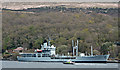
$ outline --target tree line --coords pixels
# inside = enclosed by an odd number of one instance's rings
[[[3,17],[2,15],[3,21],[3,47],[2,49],[4,54],[5,50],[14,49],[18,47],[23,47],[29,49],[27,50],[41,48],[41,44],[42,44],[44,40],[48,40],[48,35],[51,39],[51,44],[55,45],[57,47],[56,51],[58,54],[62,54],[63,52],[66,56],[68,52],[72,54],[72,52],[71,41],[74,40],[74,41],[79,40],[79,52],[83,53],[87,52],[90,53],[90,46],[92,45],[94,49],[94,54],[107,54],[109,50],[109,53],[112,55],[109,57],[117,58],[119,54],[117,51],[118,51],[118,46],[115,44],[118,40],[118,26],[117,28],[118,23],[117,21],[118,19],[116,15],[116,8],[114,9],[109,8],[105,9],[99,8],[89,8],[85,9],[79,8],[70,8],[55,6],[57,7],[48,7],[36,8],[32,8],[24,10],[9,10],[3,9]],[[101,14],[99,10],[104,11],[111,12],[111,14],[102,12],[101,11]],[[29,13],[29,12],[33,12],[34,13]]]

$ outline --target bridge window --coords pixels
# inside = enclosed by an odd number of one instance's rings
[[[49,57],[49,54],[42,54],[42,57]]]
[[[38,57],[41,57],[41,54],[38,54]]]
[[[32,54],[32,57],[36,57],[36,54]]]

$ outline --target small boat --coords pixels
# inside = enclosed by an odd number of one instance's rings
[[[75,62],[73,62],[70,60],[67,61],[62,63],[65,64],[75,64]]]

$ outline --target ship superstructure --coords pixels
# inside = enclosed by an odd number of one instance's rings
[[[55,56],[56,54],[55,53],[56,47],[54,45],[50,45],[50,41],[49,40],[47,44],[47,41],[42,44],[44,45],[41,45],[41,50],[45,50],[49,51],[50,55],[51,56]]]
[[[19,52],[20,56],[17,56],[17,59],[20,61],[34,61],[49,62],[62,62],[70,60],[73,62],[106,62],[109,57],[109,53],[108,55],[93,55],[92,46],[91,47],[91,55],[89,56],[85,56],[84,53],[78,54],[78,39],[77,41],[74,46],[74,42],[72,39],[73,54],[73,56],[62,56],[56,55],[56,52],[55,54],[56,47],[55,46],[50,44],[50,41],[47,42],[47,41],[42,44],[44,45],[41,45],[41,49],[39,50],[40,49],[35,50],[35,53],[20,53]]]

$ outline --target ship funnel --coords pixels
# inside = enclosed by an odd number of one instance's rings
[[[93,56],[93,49],[91,45],[91,56]]]

